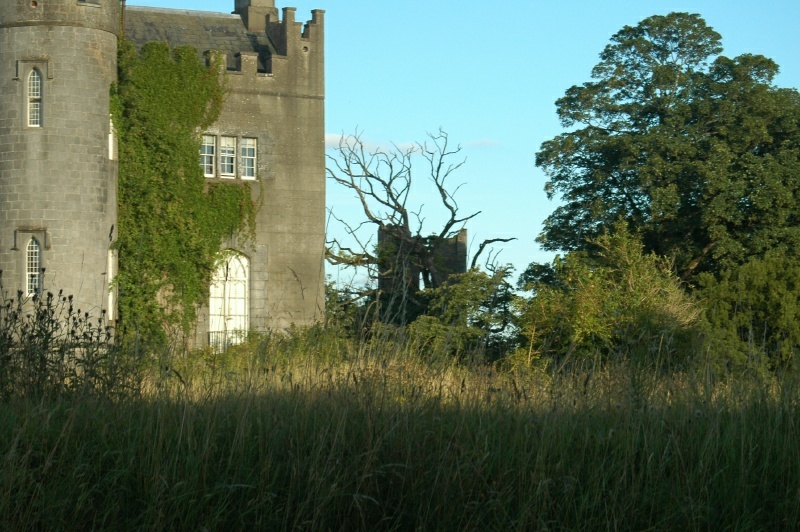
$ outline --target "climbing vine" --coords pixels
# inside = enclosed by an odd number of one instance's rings
[[[207,183],[199,166],[200,133],[218,119],[224,94],[224,78],[214,60],[209,68],[199,59],[196,50],[190,47],[169,48],[166,43],[147,43],[138,52],[131,42],[121,41],[118,58],[118,81],[112,89],[112,116],[119,140],[118,229],[119,274],[116,281],[119,294],[120,335],[136,334],[151,341],[164,340],[166,330],[178,328],[186,333],[195,321],[198,306],[206,301],[215,259],[223,239],[237,233],[253,233],[255,210],[249,186],[238,183]]]

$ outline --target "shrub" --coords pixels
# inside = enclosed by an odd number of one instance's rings
[[[797,365],[796,354],[800,348],[800,270],[794,260],[778,254],[769,254],[762,257],[754,257],[743,265],[724,270],[718,278],[707,274],[701,278],[702,287],[701,292],[707,303],[710,328],[708,334],[708,350],[716,361],[731,367],[764,370],[791,369]]]
[[[19,291],[16,298],[6,298],[0,306],[0,399],[15,396],[42,397],[76,393],[115,397],[131,394],[139,390],[140,374],[136,356],[123,354],[114,343],[113,328],[105,322],[105,310],[97,317],[74,307],[72,296],[65,296],[61,291],[55,296],[51,291],[41,296],[26,297]]]
[[[409,336],[436,352],[448,352],[453,355],[464,354],[468,351],[477,351],[483,356],[492,359],[499,357],[507,344],[511,319],[511,308],[512,292],[507,280],[510,269],[499,269],[492,273],[473,269],[465,273],[451,275],[442,286],[425,290],[422,294],[428,301],[427,312],[409,325]]]
[[[699,336],[699,326],[702,320],[702,309],[686,291],[666,260],[653,254],[644,254],[639,238],[629,233],[623,224],[616,224],[614,234],[605,234],[594,242],[599,251],[591,255],[585,252],[571,252],[566,257],[555,259],[548,282],[541,281],[527,287],[535,293],[531,298],[517,300],[520,329],[524,346],[514,357],[524,361],[544,357],[563,363],[567,361],[593,359],[605,360],[614,355],[650,362],[658,360],[674,362],[678,353],[692,352],[691,346]]]

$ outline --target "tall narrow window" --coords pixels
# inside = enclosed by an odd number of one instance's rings
[[[224,136],[220,138],[220,173],[221,177],[231,178],[235,177],[236,145],[236,137]]]
[[[40,294],[42,282],[41,275],[41,248],[37,238],[31,238],[27,246],[26,261],[26,291],[27,295]]]
[[[200,164],[205,177],[215,177],[215,136],[211,135],[203,135],[202,140],[200,156]]]
[[[108,301],[107,318],[110,322],[116,320],[116,291],[117,289],[114,283],[117,274],[118,260],[117,250],[109,249],[107,259],[107,275]]]
[[[112,119],[110,119],[108,141],[108,148],[109,152],[108,156],[109,160],[115,160],[117,153],[117,139],[115,127]]]
[[[213,347],[219,349],[240,343],[245,339],[249,326],[249,306],[248,302],[249,280],[249,262],[246,256],[233,251],[227,251],[222,254],[212,280],[210,291],[209,312],[210,316],[209,329],[209,344]]]
[[[42,127],[42,76],[38,69],[34,68],[30,73],[28,77],[28,125],[31,127]]]
[[[240,149],[241,175],[242,179],[256,179],[256,138],[241,138]]]

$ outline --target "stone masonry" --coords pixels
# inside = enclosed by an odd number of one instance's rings
[[[116,219],[116,162],[109,152],[109,87],[116,77],[116,63],[118,6],[112,1],[103,6],[66,0],[47,1],[13,0],[0,3],[0,263],[4,292],[10,294],[25,288],[26,248],[33,237],[40,245],[44,290],[61,289],[74,296],[78,307],[90,312],[108,305],[109,248]],[[34,68],[42,77],[42,114],[40,127],[29,127],[27,85]]]
[[[218,144],[213,149],[215,170],[208,175],[208,181],[247,178],[244,169],[226,174],[220,161],[223,140],[237,146],[254,145],[255,178],[246,180],[258,209],[255,240],[238,241],[234,235],[221,247],[240,256],[248,266],[245,291],[247,330],[274,330],[318,320],[324,309],[324,220],[325,205],[323,11],[316,10],[307,24],[295,22],[295,9],[283,8],[280,18],[272,0],[236,0],[234,14],[136,7],[128,7],[121,14],[119,1],[38,0],[4,0],[0,8],[0,268],[5,292],[26,287],[27,244],[34,238],[40,243],[44,290],[65,289],[87,310],[113,307],[108,282],[116,266],[110,247],[115,237],[117,164],[109,117],[108,88],[115,78],[117,39],[120,33],[139,46],[151,40],[195,47],[201,56],[214,49],[225,56],[228,92],[219,121],[203,134]],[[42,125],[29,127],[28,77],[34,68],[43,74]],[[220,309],[202,308],[194,342],[203,345],[218,328]]]

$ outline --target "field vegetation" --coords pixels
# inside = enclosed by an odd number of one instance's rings
[[[0,514],[8,529],[191,529],[424,530],[789,529],[800,523],[800,452],[797,414],[798,380],[794,375],[720,374],[713,364],[665,368],[624,356],[556,366],[480,362],[479,350],[455,356],[444,342],[432,345],[397,328],[376,326],[368,336],[354,337],[332,324],[275,335],[261,335],[225,352],[137,353],[132,347],[120,348],[95,333],[103,327],[81,322],[66,330],[54,317],[69,310],[68,301],[54,298],[36,302],[9,302],[3,309],[0,421]],[[40,364],[37,381],[28,377],[30,364]]]

